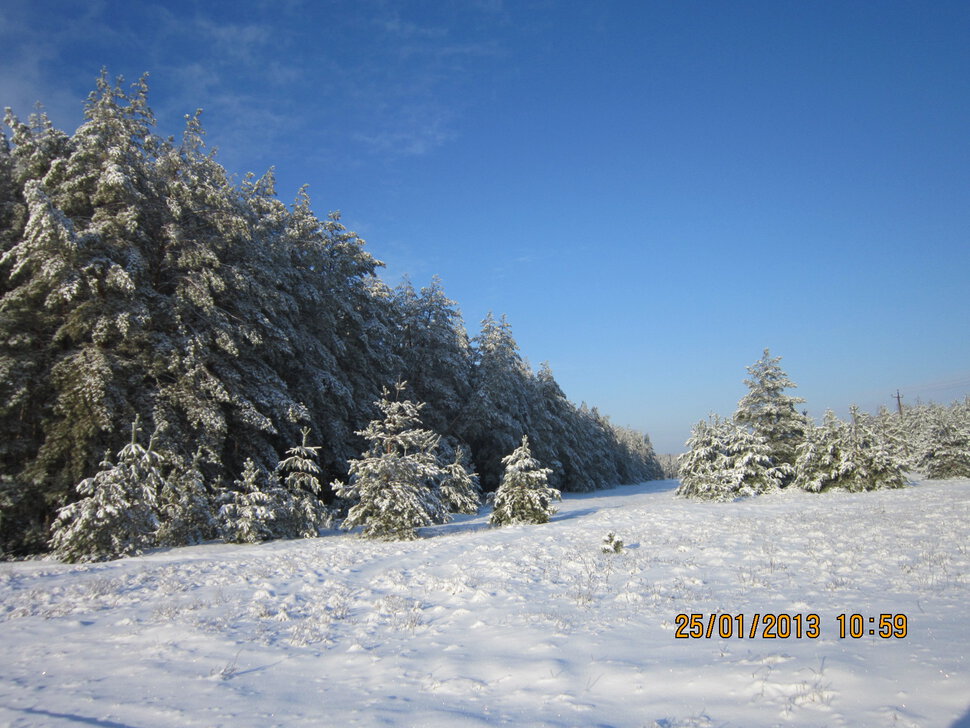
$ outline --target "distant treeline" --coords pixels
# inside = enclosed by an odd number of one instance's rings
[[[318,220],[304,189],[290,206],[277,199],[272,173],[234,182],[207,147],[198,113],[188,118],[180,141],[156,136],[144,78],[127,90],[102,75],[85,106],[85,121],[71,136],[56,129],[42,112],[23,122],[7,110],[0,148],[0,550],[17,555],[45,549],[56,510],[79,497],[74,486],[98,471],[100,461],[128,443],[135,418],[166,460],[202,474],[206,489],[232,488],[247,459],[270,470],[309,426],[324,481],[347,476],[347,461],[359,455],[365,444],[357,432],[374,418],[383,389],[406,379],[409,398],[424,403],[422,425],[442,435],[445,451],[464,445],[486,491],[497,488],[502,460],[528,434],[534,456],[553,471],[549,486],[571,492],[660,477],[661,469],[646,435],[614,426],[595,409],[569,403],[546,364],[535,372],[521,357],[507,320],[489,315],[470,339],[456,304],[447,298],[437,279],[418,291],[407,281],[392,289],[375,274],[381,263],[364,250],[364,242],[341,224],[337,212]]]
[[[851,421],[842,421],[829,410],[818,427],[796,406],[805,401],[784,391],[795,386],[780,367],[780,357],[772,358],[766,348],[761,359],[748,369],[752,379],[745,380],[749,390],[730,419],[713,416],[694,425],[687,452],[680,457],[678,494],[696,499],[729,500],[790,487],[816,492],[831,490],[863,491],[904,487],[908,471],[917,471],[932,479],[970,478],[970,397],[947,406],[931,404],[891,412],[883,408],[875,417],[851,407]]]

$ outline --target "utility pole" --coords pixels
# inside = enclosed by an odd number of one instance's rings
[[[894,397],[897,401],[897,407],[900,418],[902,418],[903,414],[901,403],[901,399],[903,398],[898,389]]]

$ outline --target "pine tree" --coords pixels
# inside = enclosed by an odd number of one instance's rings
[[[420,412],[422,405],[400,398],[407,383],[401,382],[395,386],[397,401],[390,400],[391,392],[385,389],[383,397],[376,403],[384,418],[371,421],[360,433],[371,445],[363,457],[349,461],[350,480],[348,484],[334,482],[333,487],[339,497],[350,499],[353,503],[342,525],[345,530],[362,525],[364,537],[391,540],[409,540],[417,538],[417,528],[443,521],[444,509],[436,484],[441,475],[436,456],[439,436],[428,430],[420,428]]]
[[[447,298],[439,279],[434,277],[430,285],[417,292],[407,278],[394,290],[394,302],[398,323],[395,347],[400,360],[401,372],[399,379],[407,380],[415,399],[426,404],[421,416],[430,429],[442,433],[451,430],[469,396],[472,352],[463,320],[455,302]]]
[[[284,531],[279,535],[308,538],[316,537],[321,529],[327,527],[330,522],[330,516],[320,497],[322,488],[319,479],[320,469],[316,462],[318,446],[308,446],[306,441],[310,432],[310,428],[302,428],[302,444],[291,448],[286,453],[287,457],[280,462],[277,468],[277,472],[289,494],[291,507],[285,518],[276,518],[277,529]]]
[[[814,430],[799,448],[796,464],[796,486],[814,492],[819,492],[830,489],[841,489],[854,492],[903,487],[906,483],[901,463],[894,458],[884,442],[879,438],[869,418],[852,406],[852,423],[840,423],[831,412],[827,412],[823,426]]]
[[[680,459],[680,483],[676,495],[698,499],[721,501],[765,493],[780,487],[781,477],[771,458],[768,444],[763,438],[732,421],[712,416],[709,421],[700,421],[694,427],[687,443],[688,450]]]
[[[481,501],[480,489],[477,474],[468,470],[465,465],[465,453],[462,447],[456,447],[453,462],[442,467],[439,488],[441,500],[445,510],[450,513],[477,514]]]
[[[281,510],[279,485],[274,476],[258,466],[252,459],[247,459],[240,479],[235,481],[236,490],[227,495],[227,501],[221,508],[218,515],[220,533],[225,541],[239,543],[256,543],[276,537],[275,521]]]
[[[68,486],[97,467],[97,454],[116,448],[121,422],[148,413],[144,400],[142,375],[133,365],[131,352],[144,345],[145,323],[151,319],[152,297],[143,284],[147,268],[144,251],[157,224],[155,211],[164,207],[145,203],[156,197],[154,170],[148,162],[154,138],[149,130],[154,121],[146,105],[144,81],[130,97],[102,76],[85,107],[85,121],[67,144],[58,144],[56,158],[41,152],[43,177],[28,180],[24,186],[28,217],[23,240],[5,253],[11,262],[9,288],[2,303],[12,318],[3,323],[3,329],[32,327],[34,342],[27,356],[34,359],[43,420],[32,439],[38,443],[23,471],[31,479],[44,481],[54,503],[69,498]],[[23,155],[33,157],[44,145],[28,144]]]
[[[909,442],[905,417],[900,411],[890,411],[883,405],[871,423],[875,433],[883,443],[893,458],[907,467],[914,467],[913,450]]]
[[[179,461],[168,475],[159,494],[158,503],[160,525],[156,535],[157,545],[170,546],[193,545],[214,538],[218,531],[218,522],[213,511],[212,500],[206,488],[200,465],[202,454],[200,449],[189,463]],[[177,455],[169,458],[175,460]]]
[[[502,481],[495,495],[493,512],[490,517],[489,523],[494,526],[501,526],[513,524],[535,524],[546,523],[557,510],[551,505],[552,501],[561,499],[560,491],[549,487],[547,483],[551,470],[540,466],[540,462],[533,458],[529,446],[528,437],[524,435],[519,447],[502,459],[504,470]]]
[[[928,478],[937,479],[963,478],[970,477],[970,419],[967,415],[967,402],[956,404],[946,409],[940,408],[929,428],[927,443],[922,449],[917,466]]]
[[[105,460],[100,471],[94,476],[79,483],[76,489],[83,499],[60,509],[52,528],[51,548],[56,556],[67,562],[101,561],[139,553],[154,543],[154,537],[159,525],[157,514],[157,497],[165,482],[161,472],[161,457],[154,451],[152,441],[146,449],[137,442],[137,420],[132,426],[131,441],[117,454],[116,463]]]
[[[530,407],[531,372],[519,353],[518,346],[512,335],[511,327],[504,315],[497,321],[490,312],[483,321],[481,331],[474,341],[474,362],[470,397],[463,410],[458,434],[460,439],[471,446],[483,487],[493,491],[500,483],[503,455],[514,449],[519,433],[532,427]]]
[[[845,426],[830,409],[825,413],[822,425],[818,427],[811,427],[806,434],[806,438],[799,447],[795,465],[796,473],[795,486],[811,492],[818,492],[837,485],[843,475],[843,457],[842,448],[846,441]]]
[[[771,358],[769,349],[765,349],[760,360],[748,368],[751,378],[744,380],[750,391],[740,401],[734,419],[740,424],[748,427],[767,442],[770,456],[786,484],[793,478],[796,450],[803,438],[808,425],[806,417],[795,408],[803,399],[785,394],[785,389],[796,387],[779,365],[780,357]]]

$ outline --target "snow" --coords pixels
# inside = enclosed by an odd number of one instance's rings
[[[970,636],[965,609],[970,602],[970,481],[923,481],[905,489],[851,494],[784,491],[730,503],[697,503],[673,497],[676,481],[655,482],[581,495],[567,494],[550,524],[487,528],[488,510],[420,531],[423,538],[409,542],[373,542],[336,530],[318,539],[244,545],[213,543],[98,564],[67,565],[48,560],[0,564],[0,726],[427,726],[776,726],[970,726]],[[822,634],[817,639],[675,639],[676,614],[743,613],[819,614]],[[836,616],[840,614],[907,614],[906,638],[839,638]],[[619,555],[601,553],[602,539],[611,530],[627,545]]]

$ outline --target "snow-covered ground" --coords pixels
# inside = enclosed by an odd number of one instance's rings
[[[493,529],[486,527],[487,513],[426,531],[417,542],[373,543],[342,532],[316,539],[247,546],[216,544],[167,551],[104,564],[73,566],[44,561],[0,564],[0,726],[211,726],[664,726],[970,726],[970,481],[926,482],[901,490],[859,494],[787,492],[723,505],[675,500],[673,480],[567,497],[551,524]],[[746,633],[755,614],[820,615],[818,638],[751,638],[675,639],[676,616],[683,613],[712,614],[744,615]],[[909,630],[903,639],[868,635],[882,614],[907,615]],[[839,638],[838,614],[874,616],[861,638]],[[600,553],[601,539],[612,529],[628,546],[616,556]]]

